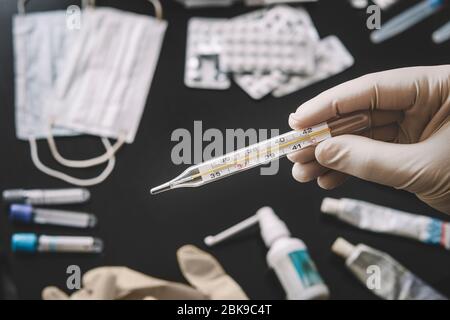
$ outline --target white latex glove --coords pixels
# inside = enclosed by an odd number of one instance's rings
[[[296,180],[304,182],[316,179],[322,188],[331,189],[343,183],[348,174],[367,180],[415,193],[421,200],[440,211],[450,214],[450,64],[441,66],[404,68],[366,75],[342,84],[324,92],[301,106],[289,118],[289,124],[294,130],[314,125],[340,115],[361,111],[371,111],[372,129],[363,136],[345,135],[331,138],[314,147],[289,155],[289,159],[294,162],[293,175]]]

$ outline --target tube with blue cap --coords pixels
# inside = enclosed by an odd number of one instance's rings
[[[76,212],[61,210],[36,208],[27,204],[13,204],[10,206],[9,217],[11,221],[28,224],[35,224],[52,225],[69,227],[80,228],[94,228],[97,224],[97,219],[94,215],[82,212]]]
[[[399,34],[425,19],[440,10],[444,4],[444,0],[425,0],[408,9],[403,12],[382,25],[381,29],[373,31],[370,37],[373,43],[380,43]]]
[[[57,252],[80,253],[100,253],[103,249],[103,243],[100,239],[92,237],[66,236],[59,236],[37,235],[33,233],[17,233],[12,235],[11,240],[11,248],[13,252],[35,253],[38,252]]]

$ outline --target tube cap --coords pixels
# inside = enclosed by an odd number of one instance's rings
[[[271,207],[264,207],[260,209],[256,213],[259,218],[260,227],[261,231],[261,235],[267,247],[269,247],[278,239],[284,237],[290,237],[290,233],[286,225],[275,213]]]
[[[340,237],[336,239],[331,248],[333,252],[342,257],[346,259],[351,255],[355,248],[355,246],[344,239]]]
[[[330,198],[331,197],[327,197],[323,199],[321,206],[321,210],[323,213],[332,214],[338,214],[340,209],[340,199]]]
[[[5,202],[10,202],[8,203],[15,202],[21,202],[25,200],[23,190],[17,189],[14,189],[10,190],[4,190],[2,193],[2,197]]]
[[[32,222],[33,214],[33,208],[31,205],[21,204],[12,204],[10,207],[9,217],[11,221],[18,222],[26,223],[30,223]]]
[[[36,234],[30,233],[17,233],[12,235],[11,240],[11,248],[13,252],[35,252],[37,247],[38,242],[38,238]]]

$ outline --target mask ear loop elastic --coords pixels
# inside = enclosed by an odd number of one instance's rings
[[[25,10],[26,4],[27,4],[29,0],[18,0],[17,5],[18,12],[21,16],[22,15],[26,13],[26,8]]]
[[[89,7],[95,7],[96,5],[96,0],[84,0],[80,1],[82,2],[82,8],[85,9]]]
[[[32,160],[35,166],[42,172],[48,175],[78,186],[90,186],[98,184],[104,181],[111,173],[115,165],[115,154],[125,142],[125,135],[120,135],[117,141],[112,147],[107,138],[101,138],[106,150],[104,154],[95,158],[84,160],[72,160],[63,158],[58,150],[53,136],[51,133],[51,123],[49,129],[49,133],[47,137],[47,141],[53,157],[60,163],[66,166],[76,168],[83,168],[95,166],[108,161],[106,168],[97,177],[89,179],[81,179],[73,177],[59,171],[50,168],[43,164],[39,159],[37,143],[34,137],[29,137],[30,151]],[[155,16],[161,20],[163,16],[161,3],[157,0],[149,0],[153,5],[155,9]],[[18,5],[18,9],[19,13],[24,14],[27,0],[19,0]],[[91,6],[95,6],[95,0],[83,0],[83,7]]]
[[[124,143],[125,141],[125,136],[120,136],[115,144],[111,148],[107,148],[106,152],[102,155],[94,158],[83,160],[73,160],[64,158],[60,153],[58,149],[54,138],[51,132],[51,124],[50,122],[47,138],[48,145],[50,149],[52,155],[56,161],[65,166],[75,168],[83,168],[92,167],[101,164],[110,160]],[[82,0],[81,3],[83,9],[96,6],[96,0]],[[27,0],[20,0],[23,1],[29,1]]]
[[[155,12],[155,17],[160,20],[163,20],[163,11],[161,3],[159,0],[147,0],[153,5]]]
[[[34,165],[42,172],[48,175],[53,177],[64,181],[74,185],[82,187],[91,186],[98,184],[102,182],[109,176],[113,169],[115,165],[115,160],[114,153],[112,153],[112,157],[110,158],[106,167],[97,177],[89,179],[81,179],[73,177],[59,171],[50,168],[45,165],[40,161],[37,149],[37,143],[35,137],[30,137],[29,140],[31,157]],[[102,138],[102,141],[106,149],[111,153],[112,146],[107,138]]]
[[[73,177],[59,171],[50,168],[43,164],[39,159],[37,143],[35,137],[29,137],[30,152],[32,161],[36,168],[42,172],[50,176],[81,187],[93,186],[102,182],[110,175],[114,168],[115,164],[115,154],[119,148],[123,145],[125,138],[121,136],[113,147],[107,138],[102,138],[102,141],[107,151],[103,156],[88,160],[76,162],[74,167],[83,167],[87,164],[97,163],[99,164],[108,161],[108,163],[104,170],[96,177],[88,179],[81,179]],[[57,158],[59,155],[56,145],[50,130],[49,131],[49,136],[48,143],[54,147],[51,147],[53,157]],[[18,0],[18,13],[23,16],[26,12],[25,8],[28,0]],[[95,6],[95,0],[83,0],[83,5]]]
[[[113,157],[114,157],[116,152],[121,148],[125,141],[125,135],[123,134],[119,136],[115,144],[111,147],[106,149],[105,153],[97,157],[89,159],[83,160],[73,160],[65,158],[58,151],[56,143],[53,136],[51,132],[51,123],[48,129],[47,141],[52,155],[56,161],[65,166],[73,168],[83,168],[92,167],[103,163],[109,161]]]
[[[123,145],[125,141],[125,135],[120,135],[116,143],[102,155],[95,158],[88,159],[84,160],[73,160],[65,158],[60,154],[53,136],[51,133],[51,124],[50,122],[47,138],[48,145],[50,149],[52,155],[56,161],[65,166],[75,168],[85,168],[95,166],[103,163],[109,160],[119,149]],[[161,4],[159,0],[147,0],[154,6],[155,14],[158,19],[162,20],[163,16],[163,12]],[[90,6],[95,6],[95,0],[82,0],[83,9]],[[20,0],[23,1],[28,1],[26,0]]]

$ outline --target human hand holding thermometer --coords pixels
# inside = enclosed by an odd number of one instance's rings
[[[295,130],[284,134],[215,158],[190,167],[181,174],[172,180],[150,190],[151,194],[156,194],[173,189],[185,187],[197,187],[261,165],[266,164],[289,154],[319,143],[324,140],[334,136],[349,133],[358,133],[370,128],[370,116],[368,112],[361,112],[323,122],[315,126],[299,130]]]

